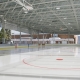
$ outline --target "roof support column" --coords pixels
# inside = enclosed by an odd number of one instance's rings
[[[32,35],[32,30],[30,29],[29,31],[31,39],[30,37],[30,43],[32,44],[33,43],[32,40],[33,36]]]
[[[57,43],[55,41],[55,31],[53,34],[53,38],[52,36],[53,40],[53,44]]]
[[[38,43],[39,44],[40,44],[39,39],[39,30],[37,35]]]
[[[69,45],[69,41],[70,35],[68,31],[68,33],[68,43]]]
[[[32,30],[30,36],[31,34],[31,44],[33,44],[32,38],[33,38],[32,34]]]
[[[43,34],[43,45],[44,43],[44,32]]]
[[[21,26],[20,28],[20,45],[21,43]]]
[[[54,42],[53,37],[53,33],[49,34],[51,35],[51,44],[55,43]]]

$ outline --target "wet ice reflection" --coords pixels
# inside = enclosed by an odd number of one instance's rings
[[[20,71],[20,74],[26,73],[27,75],[29,71],[31,73],[39,74],[38,71],[40,72],[41,70],[45,73],[43,74],[48,74],[48,71],[49,72],[50,72],[49,74],[52,74],[52,75],[56,73],[57,74],[59,75],[59,73],[56,72],[58,71],[60,72],[61,71],[64,73],[61,73],[63,76],[65,72],[65,75],[68,75],[67,72],[68,71],[72,74],[72,72],[68,70],[66,72],[66,70],[62,71],[64,70],[49,70],[47,71],[47,70],[34,67],[26,65],[21,61],[24,59],[25,59],[25,61],[35,66],[38,66],[52,68],[78,68],[78,69],[80,68],[80,47],[70,46],[69,47],[65,46],[61,47],[63,46],[59,47],[60,46],[56,47],[58,46],[53,46],[51,47],[47,47],[43,49],[38,50],[38,48],[32,49],[32,48],[28,50],[29,49],[24,48],[26,49],[16,49],[12,50],[0,51],[0,68],[5,66],[9,66],[11,69],[10,65],[14,64],[12,65],[14,65],[20,62],[20,65],[15,66],[15,68],[8,70],[4,71],[4,73],[8,73],[13,74],[14,72],[18,74]],[[63,61],[57,61],[56,58],[63,58]],[[79,71],[77,72],[77,70],[75,75],[80,72]],[[39,73],[42,74],[44,73]],[[78,74],[79,76],[80,76],[79,74]],[[31,70],[33,71],[30,71]]]

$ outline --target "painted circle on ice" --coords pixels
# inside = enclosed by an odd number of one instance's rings
[[[30,66],[42,69],[46,69],[57,70],[80,70],[80,68],[53,68],[41,66],[36,66],[38,65],[31,64],[25,61],[25,59],[23,59],[23,63],[29,66]]]

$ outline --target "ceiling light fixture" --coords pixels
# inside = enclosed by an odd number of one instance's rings
[[[70,25],[72,23],[67,23]]]
[[[49,25],[51,25],[50,23]]]
[[[33,28],[35,27],[33,26],[32,26]]]
[[[5,20],[4,20],[5,22],[7,21]]]
[[[43,19],[39,20],[42,21],[42,20]]]
[[[0,15],[1,18],[3,15]]]
[[[26,11],[23,13],[27,14],[29,12]]]
[[[68,18],[63,18],[66,19]]]
[[[58,10],[61,8],[59,7],[55,8]]]

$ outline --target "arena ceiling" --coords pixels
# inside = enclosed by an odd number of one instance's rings
[[[0,16],[4,18],[3,19],[11,23],[17,24],[18,26],[26,28],[30,30],[32,30],[48,33],[66,34],[80,34],[80,0],[0,0]]]

